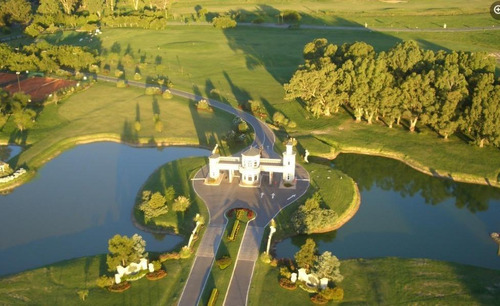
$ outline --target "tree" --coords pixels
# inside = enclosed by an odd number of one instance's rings
[[[17,128],[22,132],[27,129],[29,129],[33,127],[35,123],[36,112],[34,110],[28,109],[18,109],[20,110],[16,110],[13,114],[14,122]]]
[[[65,14],[70,15],[72,14],[75,7],[78,1],[79,0],[59,0],[62,6],[65,13]]]
[[[96,14],[100,19],[105,8],[105,2],[102,0],[84,0],[83,2],[83,6],[88,10],[90,14]]]
[[[313,271],[319,278],[326,278],[333,282],[338,283],[342,281],[344,277],[340,273],[339,266],[340,268],[340,262],[336,256],[332,255],[332,253],[326,250],[322,255],[318,256],[317,261],[314,266]]]
[[[471,135],[471,136],[480,147],[484,146],[485,142],[489,142],[498,146],[500,146],[500,85],[495,85],[494,76],[491,72],[480,76],[472,96],[472,102],[465,112],[464,128],[467,134]]]
[[[235,20],[234,20],[229,16],[221,16],[213,18],[212,23],[215,28],[220,29],[225,29],[232,28],[236,27],[237,23]]]
[[[149,197],[147,193],[151,194],[151,192],[145,191],[143,193],[143,202],[139,205],[139,209],[144,212],[145,220],[147,222],[153,218],[168,213],[168,206],[166,205],[166,201],[165,197],[160,194],[162,193],[157,192],[153,194]]]
[[[178,212],[185,212],[189,207],[191,203],[189,198],[188,198],[184,196],[180,196],[176,198],[172,205],[172,210]]]
[[[2,0],[0,3],[0,25],[5,24],[9,25],[14,22],[22,24],[27,24],[31,21],[32,17],[32,12],[30,3],[26,0]]]
[[[55,15],[61,12],[61,8],[59,0],[40,0],[40,4],[37,10],[38,13],[42,15]]]
[[[387,57],[388,65],[391,70],[395,72],[398,77],[403,77],[410,71],[412,71],[417,64],[422,61],[424,54],[423,50],[421,49],[415,41],[411,40],[409,41],[405,41],[394,46],[388,53]]]
[[[116,4],[116,0],[105,0],[106,6],[105,6],[107,11],[110,12],[107,14],[111,15],[115,12],[114,11]]]
[[[433,78],[433,72],[425,74],[419,74],[413,73],[407,77],[401,86],[402,94],[405,100],[403,105],[405,109],[405,113],[410,119],[410,132],[414,132],[418,120],[422,115],[426,113],[428,107],[430,107],[434,101],[435,97],[435,90],[430,83]]]
[[[300,250],[294,256],[298,266],[301,268],[309,269],[312,268],[316,259],[317,248],[316,244],[313,239],[309,238],[308,238],[305,243],[305,244],[301,246]]]
[[[131,262],[136,262],[143,257],[143,253],[139,253],[136,247],[137,243],[137,237],[136,239],[125,236],[121,236],[117,234],[111,238],[108,242],[108,249],[110,253],[107,256],[108,271],[115,271],[117,266],[121,265],[124,267],[128,266]],[[140,239],[142,240],[142,236]]]
[[[436,78],[434,83],[437,98],[433,104],[433,107],[429,107],[426,121],[440,134],[446,139],[450,135],[454,133],[459,125],[461,116],[461,106],[468,95],[467,84],[465,77],[459,71],[458,65],[449,65],[446,67],[442,67],[436,70]]]

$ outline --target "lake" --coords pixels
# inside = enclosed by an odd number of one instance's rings
[[[338,230],[327,234],[311,235],[317,243],[320,252],[330,251],[341,259],[354,258],[369,258],[390,256],[412,258],[426,258],[449,261],[496,269],[500,269],[500,258],[497,254],[498,246],[489,236],[491,232],[500,232],[500,189],[486,186],[458,183],[425,175],[398,161],[385,158],[351,154],[340,154],[329,166],[342,171],[352,177],[359,187],[362,199],[359,211],[348,223]],[[296,236],[276,244],[276,257],[293,257],[305,240],[306,236]]]
[[[184,239],[174,235],[154,235],[138,230],[132,223],[132,211],[137,193],[149,176],[160,166],[170,161],[191,156],[208,156],[210,151],[198,148],[176,147],[158,148],[135,148],[115,143],[95,143],[79,146],[62,154],[45,165],[39,172],[35,179],[17,188],[10,194],[0,197],[0,275],[6,275],[64,260],[79,257],[107,253],[108,241],[115,234],[130,236],[138,232],[146,241],[147,251],[166,251],[172,249]]]

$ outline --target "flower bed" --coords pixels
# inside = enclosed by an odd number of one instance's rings
[[[237,218],[234,223],[230,235],[229,234],[228,239],[229,241],[233,241],[235,240],[241,226],[240,222]]]
[[[129,282],[123,282],[119,284],[114,284],[114,285],[107,287],[108,291],[112,292],[119,293],[123,292],[129,289],[131,286]]]
[[[153,281],[161,279],[167,276],[167,272],[164,270],[159,270],[146,274],[146,278],[149,280]]]
[[[279,285],[283,288],[289,290],[294,290],[298,287],[297,286],[296,284],[291,282],[292,281],[286,278],[281,278],[279,282]]]
[[[180,254],[177,252],[173,252],[171,253],[165,253],[160,255],[159,258],[160,262],[163,262],[169,260],[176,260],[180,259]]]

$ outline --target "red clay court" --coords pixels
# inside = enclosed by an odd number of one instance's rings
[[[17,76],[14,74],[4,74],[0,74],[0,84],[2,84],[1,80],[6,79],[13,77],[15,81],[11,81],[9,85],[8,85],[3,88],[12,94],[19,91],[19,84],[21,89],[20,91],[30,95],[33,102],[40,102],[46,99],[50,94],[63,88],[74,86],[77,82],[75,81],[65,80],[46,77],[34,77],[22,80],[18,85],[17,80]]]

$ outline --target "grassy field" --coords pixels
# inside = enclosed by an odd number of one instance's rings
[[[97,140],[124,141],[132,144],[155,145],[181,144],[212,147],[221,141],[221,137],[231,129],[233,116],[223,112],[216,111],[212,113],[198,112],[194,106],[194,102],[179,98],[166,100],[158,96],[150,96],[144,95],[144,90],[135,88],[118,89],[111,84],[97,83],[88,89],[72,96],[58,105],[48,105],[38,115],[36,127],[21,136],[15,129],[11,121],[3,129],[0,135],[0,139],[5,142],[17,142],[28,146],[15,162],[19,165],[27,164],[31,168],[37,168],[43,165],[46,161],[67,148],[73,146],[77,143],[91,142]],[[163,124],[162,132],[155,129],[155,115]],[[135,131],[134,124],[137,120],[141,123],[141,128],[139,132]],[[229,154],[233,148],[223,147],[224,152]],[[239,150],[244,144],[233,149]]]
[[[489,8],[492,2],[484,0],[457,0],[452,2],[444,0],[430,1],[405,1],[343,0],[310,1],[279,0],[263,1],[250,0],[242,2],[238,1],[204,0],[199,1],[190,0],[175,2],[172,6],[172,18],[180,19],[181,16],[185,17],[196,12],[195,7],[200,5],[209,12],[215,12],[240,11],[239,21],[250,22],[259,16],[267,22],[278,22],[279,14],[286,10],[298,11],[302,16],[301,22],[307,24],[347,25],[354,22],[361,24],[367,22],[370,26],[383,27],[410,27],[431,28],[442,27],[443,23],[447,23],[448,27],[464,27],[498,25],[498,21],[494,20],[489,14]]]
[[[500,271],[492,270],[470,266],[431,260],[419,259],[381,258],[383,259],[354,259],[341,261],[340,270],[345,279],[339,284],[344,290],[344,298],[343,303],[349,304],[388,305],[416,305],[495,305],[500,298]],[[309,294],[300,289],[291,291],[280,288],[278,282],[280,269],[271,267],[258,261],[254,273],[248,299],[249,305],[262,305],[270,301],[280,301],[280,305],[302,305],[309,304]]]
[[[138,194],[136,201],[138,205],[141,200],[142,190],[147,190],[164,194],[166,188],[173,186],[176,194],[176,197],[180,195],[187,196],[191,201],[191,207],[184,213],[176,212],[172,210],[171,204],[168,205],[169,209],[167,214],[154,218],[147,226],[152,223],[160,225],[158,229],[167,229],[175,233],[189,234],[194,227],[193,219],[198,213],[203,216],[208,222],[209,218],[207,209],[202,200],[197,196],[192,187],[191,179],[201,167],[206,164],[206,159],[198,157],[196,158],[190,158],[182,159],[170,162],[162,166],[153,173],[144,184],[142,189]],[[139,223],[144,224],[144,214],[136,207],[133,214]]]
[[[275,219],[277,230],[273,237],[273,241],[278,241],[296,234],[292,224],[290,223],[291,217],[296,210],[298,206],[302,205],[315,191],[319,192],[326,207],[333,210],[337,213],[338,217],[334,225],[338,227],[350,219],[357,210],[360,198],[357,193],[355,183],[350,177],[340,171],[331,168],[327,165],[312,162],[304,165],[310,174],[311,182],[311,186],[306,194],[298,201],[288,206],[279,213]]]
[[[169,275],[159,281],[150,281],[145,278],[131,283],[131,288],[123,293],[112,293],[96,286],[96,279],[105,273],[107,269],[105,254],[91,257],[87,257],[65,261],[56,264],[6,277],[0,278],[0,304],[5,305],[23,304],[34,305],[112,305],[116,304],[127,305],[175,305],[179,298],[190,271],[193,258],[181,260],[168,260],[162,265]],[[80,300],[77,292],[81,290],[88,290],[89,294],[85,301]]]

